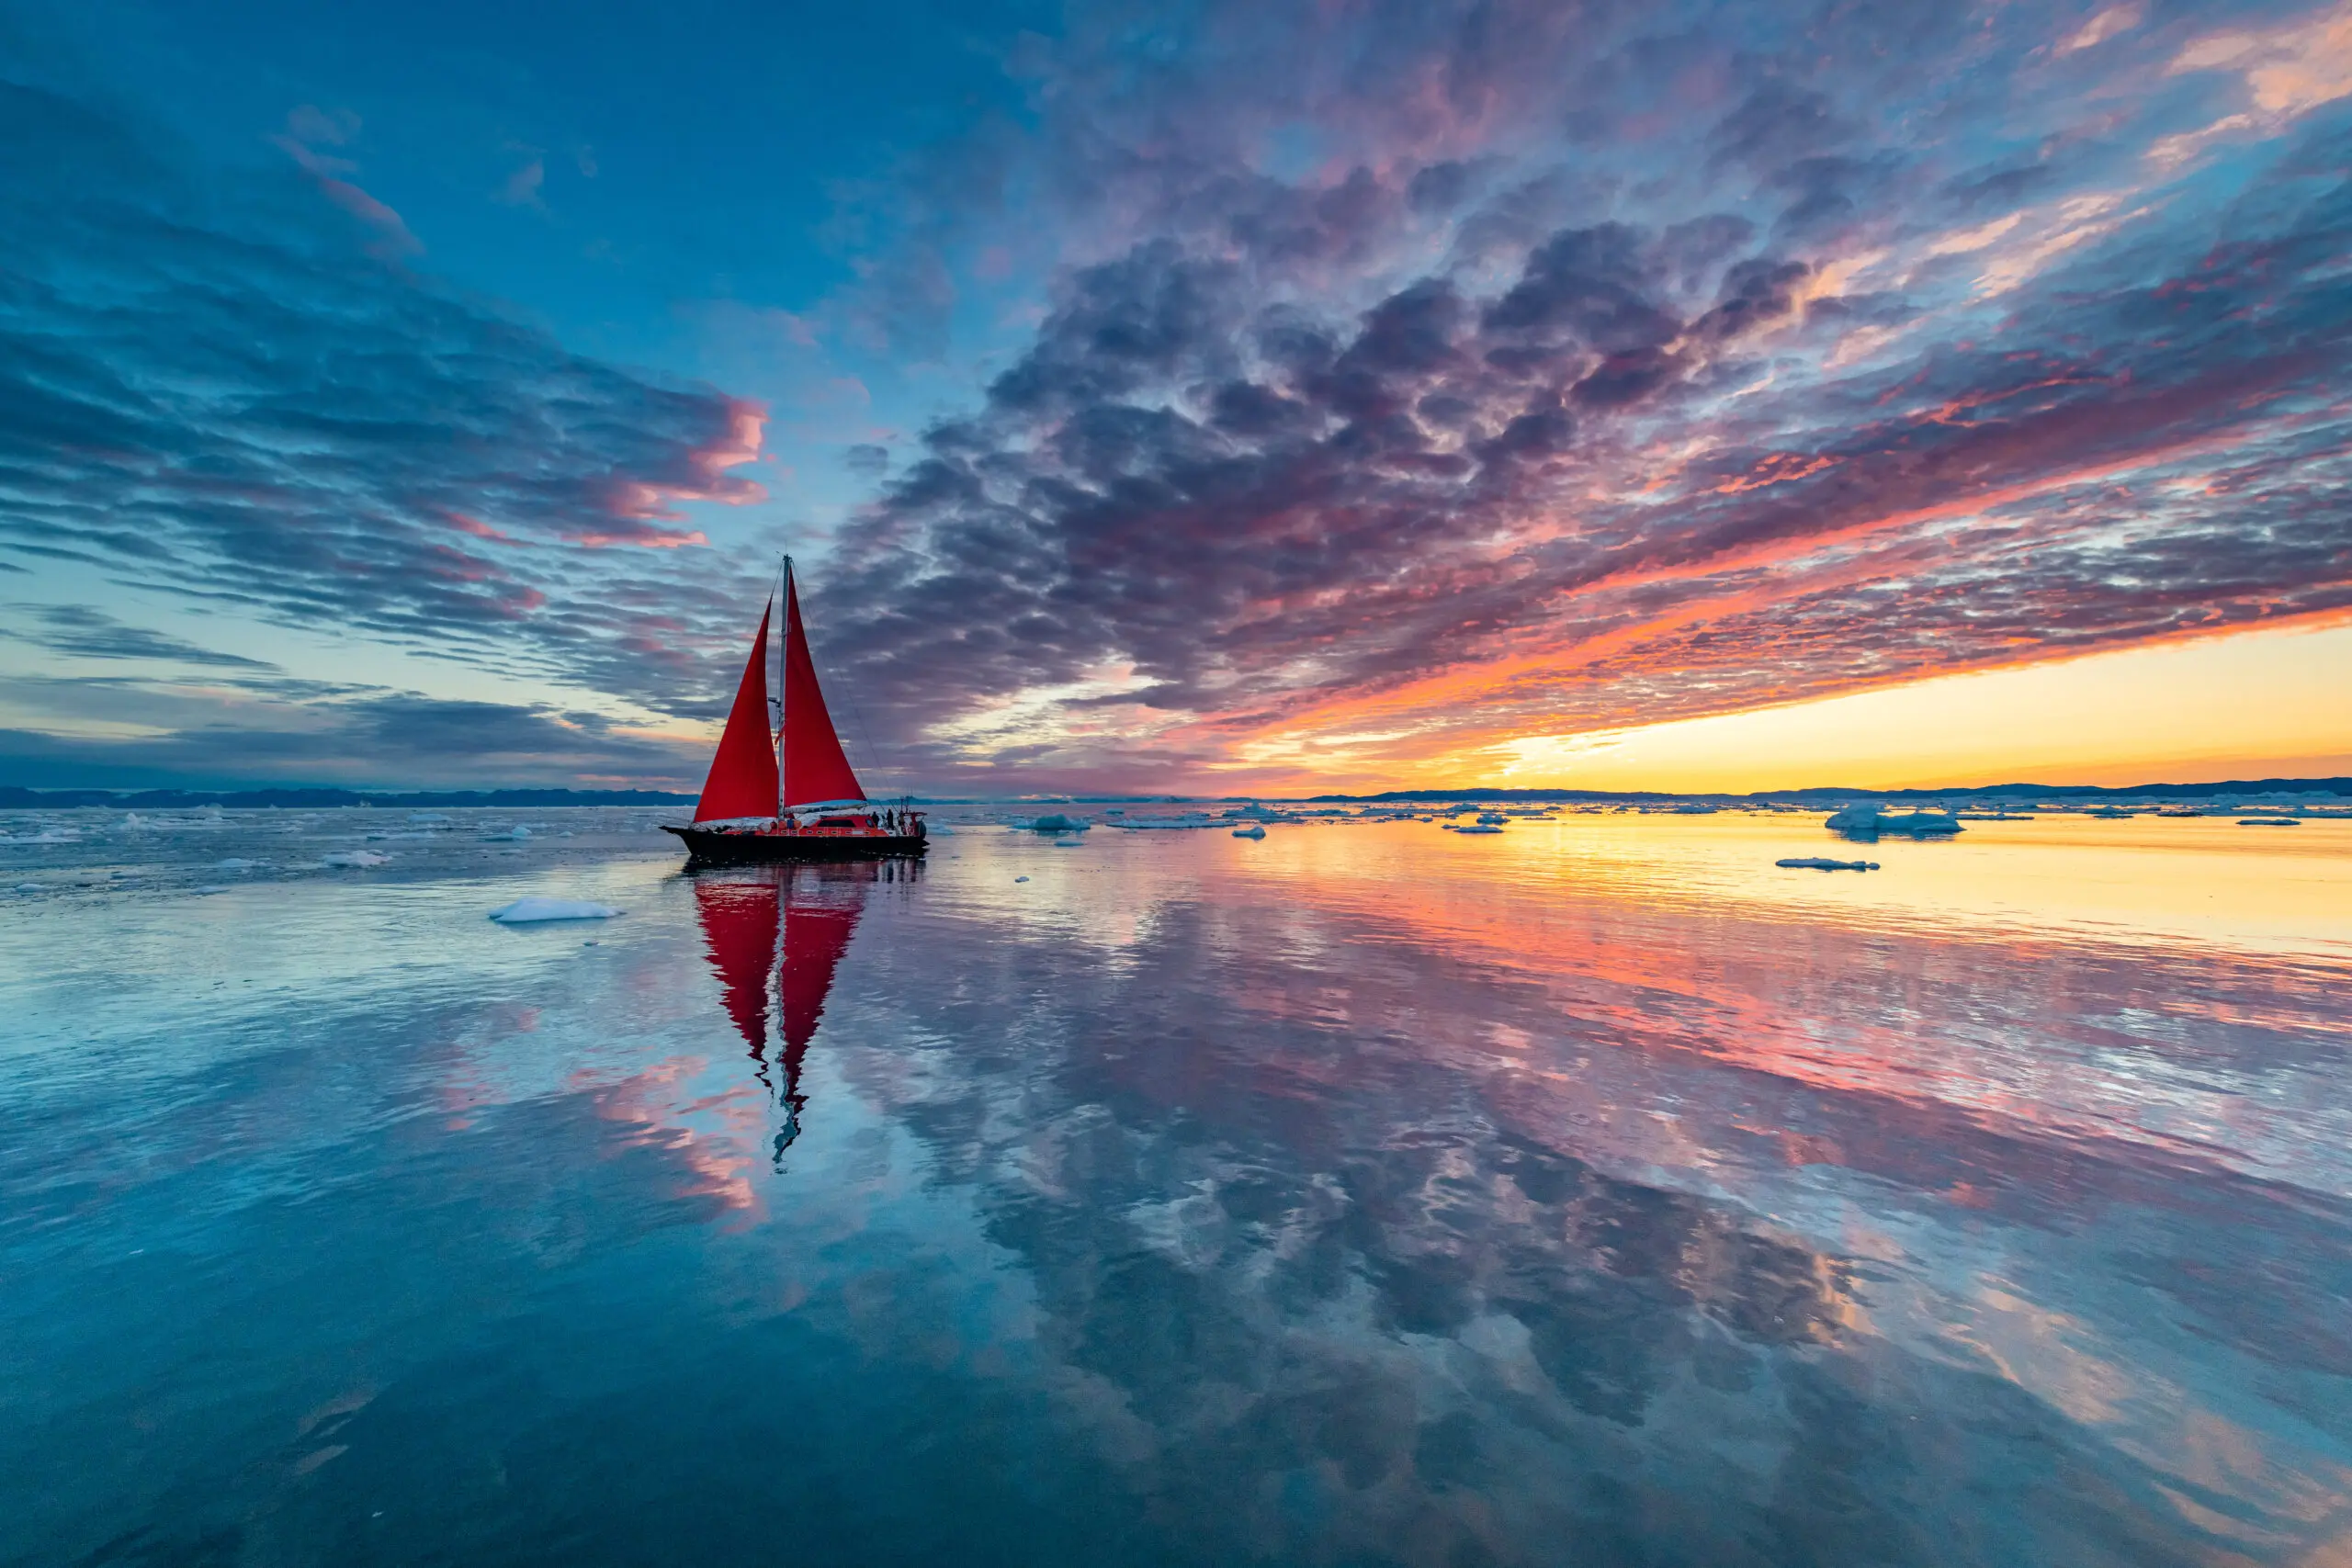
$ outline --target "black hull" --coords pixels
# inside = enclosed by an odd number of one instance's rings
[[[928,840],[922,835],[846,834],[788,834],[729,833],[663,825],[662,830],[675,835],[687,846],[689,866],[786,863],[873,860],[918,857],[926,852]]]

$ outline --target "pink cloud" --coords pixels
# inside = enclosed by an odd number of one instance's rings
[[[269,139],[296,163],[326,197],[375,233],[368,249],[383,260],[422,254],[424,247],[394,209],[344,176],[357,173],[356,162],[318,152],[312,143],[344,144],[358,132],[359,118],[342,109],[332,114],[303,105],[288,114],[286,131]]]

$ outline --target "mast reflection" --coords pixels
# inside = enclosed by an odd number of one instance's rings
[[[723,1006],[746,1043],[757,1076],[783,1113],[774,1147],[775,1168],[781,1171],[783,1154],[797,1137],[805,1099],[797,1088],[802,1061],[820,1023],[836,969],[850,942],[875,882],[913,880],[920,863],[866,862],[721,868],[693,874],[694,893],[709,963],[720,982]],[[779,1050],[770,1055],[772,1011]]]

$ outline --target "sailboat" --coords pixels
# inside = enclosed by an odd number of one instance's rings
[[[803,626],[789,556],[784,558],[778,589],[768,603],[691,824],[662,826],[686,844],[690,866],[922,855],[927,847],[925,822],[905,801],[888,806],[869,801],[845,755],[818,681]],[[775,702],[768,696],[769,628],[779,594],[785,608],[781,668]]]

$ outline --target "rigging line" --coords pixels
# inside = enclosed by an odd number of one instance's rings
[[[854,694],[854,683],[842,679],[836,679],[832,686],[848,701],[875,772],[878,778],[891,775],[896,771],[884,766],[878,748],[875,747]],[[813,640],[810,647],[812,665],[814,660]]]
[[[884,766],[879,750],[874,744],[855,696],[853,684],[844,681],[838,683],[838,687],[848,700],[861,735],[877,774],[886,777],[891,776],[896,771]]]

